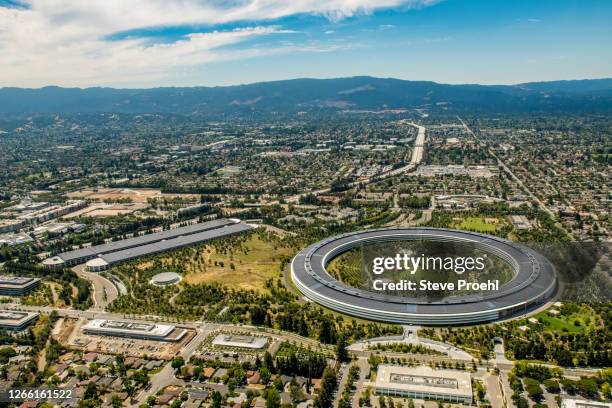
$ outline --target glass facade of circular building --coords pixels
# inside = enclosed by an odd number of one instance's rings
[[[331,237],[309,246],[295,256],[291,265],[291,276],[294,283],[306,298],[333,310],[364,319],[405,324],[432,325],[454,325],[490,322],[527,312],[545,303],[555,295],[557,288],[557,276],[553,266],[545,257],[528,247],[498,237],[458,230],[429,228],[382,228],[349,233]],[[515,270],[512,279],[493,292],[486,294],[467,294],[436,299],[405,296],[397,296],[369,291],[349,286],[333,278],[326,269],[331,260],[352,249],[366,244],[392,242],[413,240],[468,244],[504,260]]]

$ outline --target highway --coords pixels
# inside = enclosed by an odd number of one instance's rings
[[[404,166],[395,169],[380,173],[371,177],[362,180],[349,183],[348,186],[353,187],[361,185],[365,185],[402,174],[416,168],[417,165],[422,161],[425,144],[426,127],[410,122],[408,124],[417,128],[418,132],[412,154],[410,163]],[[301,197],[312,194],[316,196],[328,193],[332,190],[329,188],[322,189],[299,194],[286,198],[284,202],[291,203],[297,203]],[[271,204],[278,204],[278,200],[270,203]]]
[[[425,127],[412,123],[410,124],[418,128],[418,134],[416,139],[411,161],[411,164],[415,166],[419,164],[422,160],[423,156],[425,140],[425,131],[426,131]]]

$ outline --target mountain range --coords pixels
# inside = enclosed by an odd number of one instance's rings
[[[423,108],[431,110],[466,111],[497,113],[520,112],[595,112],[612,113],[612,78],[598,79],[521,83],[514,85],[480,85],[474,84],[454,85],[425,81],[415,81],[361,76],[330,79],[298,79],[256,83],[244,85],[211,87],[168,87],[144,89],[88,88],[65,88],[52,86],[35,89],[7,87],[0,88],[0,114],[115,112],[113,113],[160,113],[190,115],[219,115],[236,113],[277,112],[290,113],[325,109],[334,110],[356,110],[407,109]]]

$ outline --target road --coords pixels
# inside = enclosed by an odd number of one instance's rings
[[[423,156],[425,140],[425,131],[426,131],[425,127],[413,123],[409,123],[413,126],[417,127],[418,131],[418,134],[416,139],[411,161],[411,164],[415,166],[419,164],[422,160]]]
[[[462,119],[458,115],[457,118],[462,124],[467,133],[470,134],[479,145],[486,146],[488,151],[496,160],[498,164],[524,191],[528,194],[530,198],[538,204],[538,206],[546,212],[554,219],[554,215],[533,192],[526,187],[525,185],[500,158],[496,155],[494,151],[478,138],[474,133]]]
[[[162,370],[150,378],[150,387],[146,390],[141,391],[137,396],[134,403],[131,405],[136,406],[145,403],[148,397],[155,394],[160,390],[170,385],[183,383],[183,381],[175,378],[173,369],[171,363],[167,363],[162,369]],[[204,324],[197,329],[197,333],[185,347],[180,351],[179,356],[183,357],[184,361],[188,362],[193,354],[197,351],[200,344],[207,336],[220,326],[216,324],[213,323],[209,324]]]
[[[353,397],[352,404],[352,408],[359,408],[359,401],[360,395],[364,388],[363,386],[366,379],[366,375],[370,372],[370,368],[369,364],[365,358],[360,358],[356,361],[360,369],[359,378],[357,381],[356,386],[357,391]]]
[[[72,269],[77,275],[91,282],[93,287],[93,298],[95,303],[92,309],[99,310],[105,310],[106,306],[118,297],[119,294],[116,286],[109,280],[99,274],[85,271],[85,264],[74,266]]]
[[[425,143],[426,128],[420,125],[410,122],[409,125],[416,127],[418,131],[410,163],[396,169],[390,170],[362,180],[349,183],[348,186],[353,187],[361,185],[365,185],[383,180],[387,178],[402,174],[416,168],[417,165],[422,161]],[[322,189],[299,194],[289,197],[284,200],[287,203],[297,203],[301,197],[311,194],[315,196],[328,193],[332,190],[330,188]],[[271,204],[278,204],[278,200],[270,203]]]
[[[425,143],[426,128],[411,122],[408,124],[417,128],[418,132],[415,142],[414,148],[412,153],[411,160],[409,164],[393,170],[378,175],[371,178],[367,180],[368,184],[372,179],[376,179],[376,181],[386,178],[402,174],[410,170],[415,169],[418,164],[422,161]]]
[[[197,333],[191,340],[179,353],[187,362],[197,350],[200,344],[209,334],[216,330],[234,330],[238,329],[255,333],[268,333],[279,341],[288,340],[303,346],[322,349],[329,355],[333,355],[333,346],[322,345],[315,340],[303,337],[293,333],[245,325],[225,324],[197,321],[187,321],[179,326],[194,329]],[[463,362],[469,367],[474,363],[474,357],[451,345],[441,343],[437,344],[445,347],[444,351],[448,354],[444,356],[372,351],[358,345],[366,342],[349,345],[350,353],[356,357],[363,374],[367,368],[367,360],[370,355],[375,354],[392,359],[407,359],[425,364],[440,362],[452,363]],[[502,348],[496,347],[496,356],[494,360],[477,363],[480,372],[495,365],[500,371],[500,377],[495,387],[491,378],[484,378],[491,391],[490,397],[491,401],[496,400],[494,406],[498,406],[499,394],[505,396],[507,406],[511,406],[509,399],[511,392],[507,383],[507,375],[514,367],[514,362],[506,359]],[[35,311],[47,313],[54,311],[61,316],[84,319],[126,319],[126,315],[106,312],[94,309],[86,311],[51,307],[26,306],[18,304],[5,304],[5,309]],[[151,377],[151,385],[148,390],[141,392],[136,398],[136,405],[144,403],[149,396],[154,394],[161,389],[172,384],[182,384],[182,380],[177,379],[169,362],[161,371]],[[417,327],[405,327],[404,336],[395,336],[393,340],[415,342],[431,347],[430,340],[420,338],[415,334]],[[598,370],[587,368],[577,368],[575,369],[563,369],[565,375],[574,377],[595,375]],[[158,316],[128,316],[131,321],[149,322],[164,320]],[[359,380],[359,384],[363,384],[365,380],[362,373]],[[383,337],[373,341],[384,341]],[[353,406],[358,398],[356,394]]]
[[[347,349],[350,351],[367,351],[370,347],[378,344],[382,345],[389,344],[406,344],[419,345],[445,354],[446,357],[454,361],[465,361],[470,362],[477,359],[477,358],[462,350],[449,344],[439,342],[426,338],[422,338],[418,336],[419,326],[403,326],[404,332],[403,337],[395,336],[385,337],[358,342],[351,344]],[[428,355],[420,355],[422,356],[431,357]],[[386,352],[382,354],[390,354]]]

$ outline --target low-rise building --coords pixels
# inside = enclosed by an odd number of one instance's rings
[[[8,310],[0,310],[0,329],[12,330],[16,331],[20,331],[24,329],[38,319],[39,314],[34,312],[28,312]]]
[[[0,295],[11,296],[22,296],[26,294],[32,290],[40,286],[42,280],[38,278],[26,277],[12,276],[0,275]]]
[[[562,400],[561,408],[612,408],[612,403],[608,403],[589,400],[583,400],[567,398]]]
[[[463,371],[434,369],[428,366],[409,367],[390,365],[379,365],[375,384],[376,394],[382,395],[443,401],[468,404],[472,404],[472,390],[470,374]]]
[[[12,233],[0,234],[0,247],[6,245],[10,247],[31,242],[35,241],[31,236],[24,232],[18,232],[16,233]]]
[[[138,258],[157,254],[196,244],[245,232],[251,230],[251,226],[242,223],[236,219],[218,219],[212,221],[184,226],[173,229],[137,236],[130,238],[87,247],[58,254],[43,261],[43,265],[49,268],[57,269],[85,263],[88,270],[98,272],[118,263]]]
[[[258,337],[245,335],[235,334],[229,334],[221,333],[214,338],[212,342],[213,346],[228,347],[233,347],[253,349],[260,349],[266,346],[268,339],[265,337]]]
[[[23,220],[13,219],[3,219],[1,220],[0,221],[0,233],[13,232],[17,231],[25,225],[25,223]]]
[[[147,340],[168,341],[178,341],[184,337],[187,333],[186,329],[178,328],[173,325],[133,322],[119,321],[113,320],[95,319],[83,325],[82,329],[85,334],[99,335],[134,338]]]

